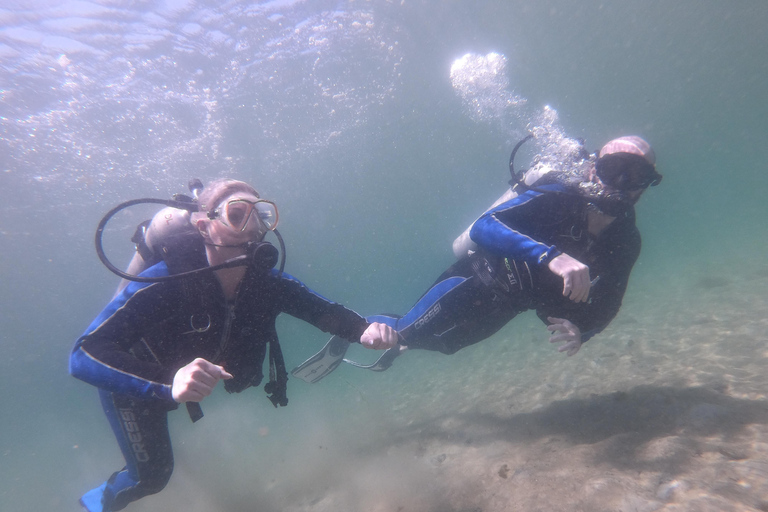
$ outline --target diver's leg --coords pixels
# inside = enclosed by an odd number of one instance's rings
[[[464,347],[481,341],[499,330],[519,312],[511,307],[508,301],[504,300],[498,291],[483,283],[474,273],[469,262],[461,261],[448,269],[397,324],[402,339],[401,343],[409,347],[440,351],[447,354],[451,354]]]
[[[79,502],[90,512],[113,512],[121,510],[131,502],[147,495],[156,493],[163,489],[169,480],[173,469],[173,458],[167,422],[168,407],[158,402],[133,399],[126,396],[99,390],[103,408],[108,418],[126,462],[126,467],[115,473],[101,486],[85,494]]]

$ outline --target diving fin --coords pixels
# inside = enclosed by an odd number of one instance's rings
[[[316,383],[337,368],[342,361],[350,343],[346,340],[337,336],[332,336],[322,350],[292,370],[291,374],[309,383]]]
[[[379,372],[387,370],[392,364],[395,359],[400,355],[402,347],[398,345],[385,351],[375,362],[369,365],[365,365],[345,358],[343,361],[353,366]]]

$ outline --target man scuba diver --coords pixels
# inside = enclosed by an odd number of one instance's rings
[[[386,370],[404,349],[425,349],[450,354],[483,340],[495,333],[521,312],[531,309],[548,325],[551,343],[561,343],[558,350],[571,356],[577,353],[584,342],[603,330],[618,313],[632,268],[639,255],[641,242],[635,219],[634,206],[647,187],[658,185],[662,177],[655,169],[656,158],[652,147],[639,136],[626,136],[609,141],[596,156],[577,150],[571,163],[538,162],[521,177],[512,176],[514,187],[472,225],[468,237],[459,237],[453,245],[459,260],[444,272],[403,317],[376,315],[367,320],[387,323],[398,331],[401,346],[389,350],[370,366],[343,359],[353,365],[378,371]],[[335,368],[334,359],[343,358],[347,346],[332,338],[323,350],[292,371],[293,375],[309,382],[316,382]]]
[[[264,387],[275,407],[287,405],[287,376],[274,322],[280,313],[288,313],[340,338],[374,349],[389,349],[397,344],[397,333],[386,324],[367,321],[356,313],[313,292],[297,279],[275,268],[277,251],[267,253],[267,258],[259,257],[258,249],[270,249],[262,237],[277,227],[278,215],[276,204],[261,198],[252,186],[237,180],[218,180],[203,189],[190,213],[165,211],[155,218],[161,225],[169,212],[177,216],[174,227],[132,266],[137,269],[163,258],[138,276],[116,271],[130,280],[77,340],[70,357],[69,368],[71,375],[99,388],[100,399],[127,464],[109,477],[106,482],[85,494],[79,502],[90,512],[122,511],[130,502],[163,489],[169,480],[174,466],[166,414],[182,403],[195,404],[209,395],[221,379],[230,394],[261,384],[264,363],[269,348],[269,383]],[[180,235],[193,249],[171,250],[167,239],[172,236]],[[190,262],[183,257],[191,250],[206,268],[190,268]],[[100,236],[110,212],[97,229],[97,247],[101,256]],[[188,407],[194,420],[202,416],[200,408]],[[152,241],[152,223],[147,240]]]

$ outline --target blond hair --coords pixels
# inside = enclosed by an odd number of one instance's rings
[[[255,195],[258,199],[260,196],[256,190],[250,185],[241,181],[230,179],[217,179],[206,186],[200,194],[198,200],[199,208],[200,212],[208,212],[216,208],[222,200],[236,192],[241,191]]]

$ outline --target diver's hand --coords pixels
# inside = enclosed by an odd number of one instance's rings
[[[213,389],[221,379],[227,380],[234,377],[223,369],[223,367],[214,364],[202,358],[196,358],[195,360],[178,370],[174,377],[172,387],[172,397],[177,403],[194,402],[200,402],[206,397],[210,395]]]
[[[575,302],[586,302],[589,295],[591,285],[589,273],[589,267],[568,255],[563,253],[549,261],[548,268],[555,274],[563,278],[564,283],[563,296],[564,296]]]
[[[383,323],[375,322],[370,324],[366,330],[362,335],[360,339],[361,345],[369,349],[384,350],[391,348],[397,345],[398,341],[398,334],[396,330]]]
[[[576,325],[565,319],[551,317],[546,318],[551,323],[547,327],[547,331],[559,333],[551,336],[549,341],[552,343],[557,343],[565,341],[566,343],[557,348],[559,352],[563,352],[567,351],[567,356],[572,356],[578,352],[582,344],[580,330]]]

